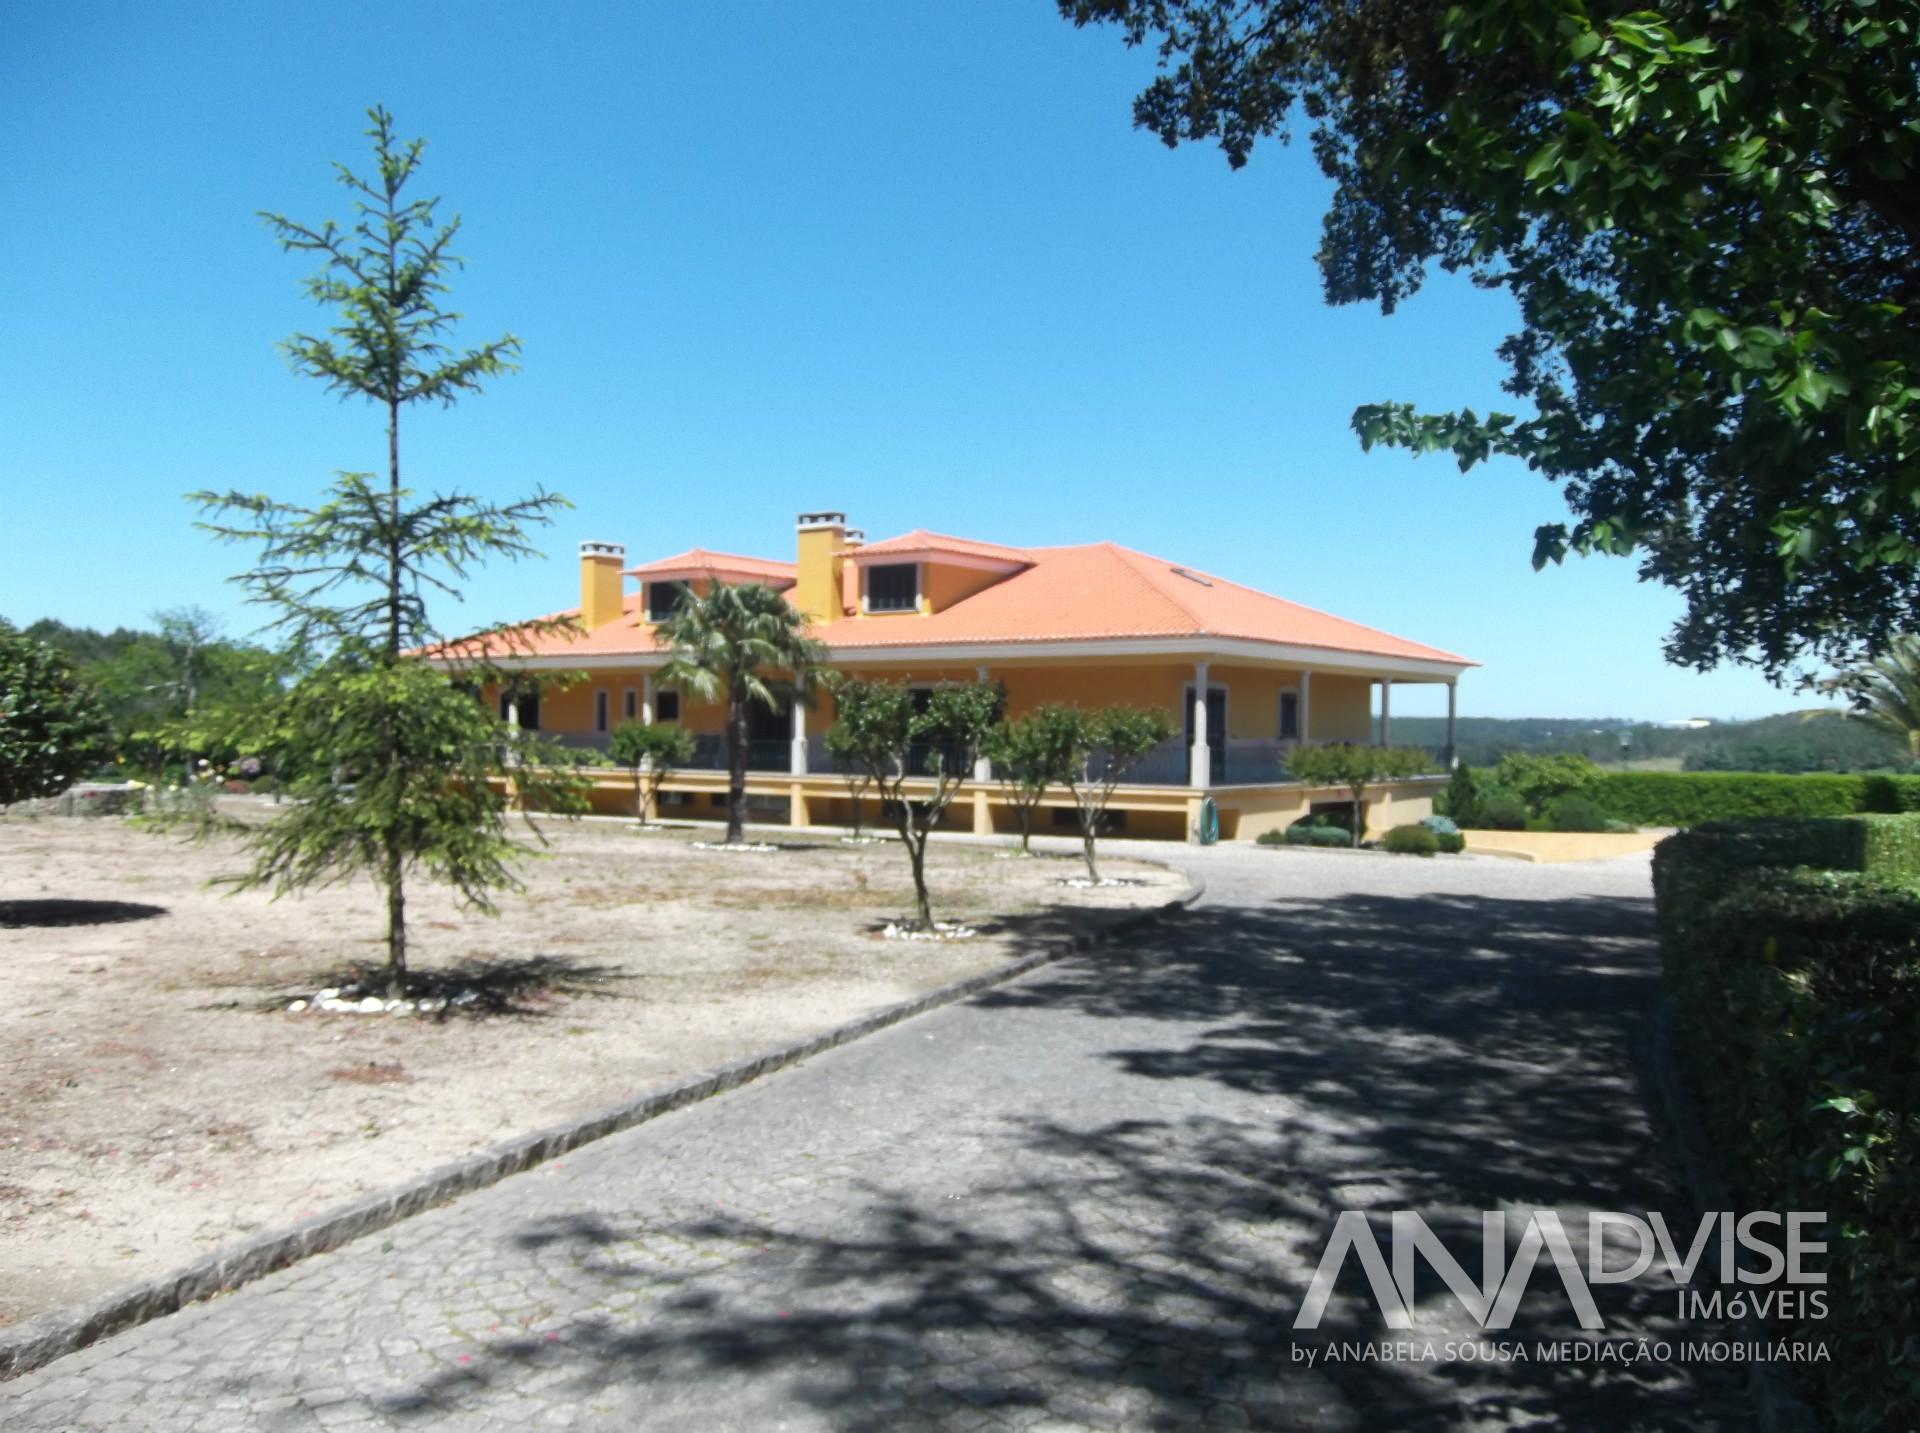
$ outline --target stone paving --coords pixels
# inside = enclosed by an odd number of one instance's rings
[[[1304,1351],[1385,1335],[1362,1280],[1343,1280],[1320,1330],[1295,1333],[1290,1324],[1337,1210],[1419,1208],[1438,1229],[1472,1228],[1485,1207],[1687,1211],[1646,1117],[1633,1051],[1655,992],[1645,857],[1576,867],[1241,849],[1168,853],[1207,877],[1208,900],[1180,919],[619,1136],[221,1298],[132,1330],[0,1388],[0,1428],[25,1430],[706,1429],[1736,1429],[1752,1424],[1734,1373],[1677,1366],[1303,1363]],[[1599,1290],[1610,1337],[1708,1335],[1674,1325],[1672,1295],[1634,1285]],[[1555,1279],[1541,1275],[1521,1307],[1514,1337],[1578,1337]],[[1421,1329],[1460,1338],[1473,1326],[1436,1284],[1421,1288]]]

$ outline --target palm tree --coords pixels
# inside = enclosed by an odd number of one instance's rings
[[[1920,760],[1920,635],[1902,633],[1893,637],[1884,653],[1870,664],[1841,676],[1827,686],[1846,692],[1854,705],[1848,716],[1900,738],[1914,757]]]
[[[807,702],[824,677],[825,647],[805,634],[806,618],[777,593],[760,583],[732,586],[715,581],[703,596],[687,592],[678,611],[659,629],[672,654],[659,675],[662,682],[689,691],[706,701],[725,700],[725,735],[729,777],[727,843],[739,843],[743,837],[750,703],[778,711],[783,699]],[[784,682],[773,678],[775,671],[788,674]]]

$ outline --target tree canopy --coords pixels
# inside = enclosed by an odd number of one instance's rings
[[[20,634],[0,619],[0,809],[20,801],[56,795],[111,755],[107,716],[94,690],[77,676],[65,656],[46,644]]]
[[[746,772],[751,740],[750,707],[781,711],[785,702],[807,702],[825,675],[826,647],[806,635],[806,617],[765,584],[732,585],[716,581],[704,593],[689,593],[659,632],[671,652],[658,677],[664,684],[687,689],[707,701],[721,701],[725,707],[725,736],[729,776],[726,842],[740,843],[744,834]]]
[[[373,878],[387,897],[387,986],[394,998],[407,995],[406,883],[417,874],[451,885],[464,904],[491,913],[494,890],[519,888],[513,865],[526,852],[506,827],[508,791],[542,785],[550,808],[574,812],[585,803],[564,772],[511,764],[515,737],[473,694],[488,673],[477,660],[459,686],[412,655],[444,637],[428,614],[429,597],[459,598],[461,580],[480,561],[533,554],[530,532],[565,503],[544,491],[502,504],[457,491],[422,495],[401,482],[401,415],[421,403],[453,404],[509,370],[518,344],[509,336],[467,350],[450,347],[459,316],[444,304],[460,221],[439,222],[436,199],[412,193],[425,141],[398,139],[389,113],[368,110],[374,164],[365,176],[336,165],[336,177],[354,198],[351,227],[262,215],[286,251],[317,256],[322,266],[304,290],[335,319],[325,335],[297,334],[283,346],[296,370],[381,411],[386,442],[385,474],[339,472],[325,498],[311,507],[238,491],[194,493],[217,537],[258,547],[256,566],[236,579],[297,650],[316,652],[318,664],[281,696],[216,723],[218,736],[244,749],[264,746],[285,754],[287,780],[306,798],[243,833],[254,861],[232,884],[289,892],[359,874]]]
[[[1843,663],[1920,624],[1920,330],[1910,310],[1920,295],[1920,90],[1915,90],[1915,7],[1869,0],[1811,0],[1786,10],[1742,0],[1644,5],[1442,0],[1058,0],[1074,24],[1115,23],[1130,44],[1155,44],[1162,72],[1135,100],[1135,121],[1168,144],[1211,139],[1238,168],[1261,141],[1305,124],[1319,165],[1336,186],[1317,255],[1329,301],[1396,308],[1438,267],[1513,296],[1522,325],[1500,348],[1517,414],[1424,413],[1402,400],[1366,405],[1353,415],[1361,440],[1453,454],[1464,470],[1497,454],[1516,456],[1562,486],[1573,518],[1537,529],[1535,566],[1575,553],[1636,554],[1643,577],[1679,590],[1687,609],[1666,643],[1670,661],[1697,668],[1750,661],[1778,679],[1805,657]]]

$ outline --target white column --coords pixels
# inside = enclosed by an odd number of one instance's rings
[[[1299,688],[1298,737],[1300,745],[1304,746],[1310,744],[1310,687],[1311,671],[1303,669],[1300,674]]]
[[[809,760],[806,727],[806,708],[796,692],[791,704],[790,712],[791,747],[790,752],[790,775],[807,775]]]
[[[977,757],[973,770],[973,778],[976,782],[985,783],[992,781],[991,761],[984,753]],[[983,664],[976,667],[976,680],[984,684],[988,679],[988,667]]]
[[[654,681],[652,673],[643,673],[642,682],[640,721],[650,725],[654,720]]]
[[[1383,679],[1380,684],[1381,694],[1380,731],[1379,744],[1383,746],[1391,746],[1391,715],[1390,711],[1391,693],[1393,684],[1391,679]]]
[[[1450,771],[1454,768],[1456,758],[1456,708],[1457,686],[1455,681],[1450,680],[1446,683],[1447,697],[1447,720],[1444,753],[1444,768]]]
[[[1193,741],[1190,752],[1189,785],[1205,788],[1211,784],[1209,736],[1207,728],[1207,696],[1209,676],[1209,665],[1205,660],[1195,663],[1194,692],[1191,719]]]

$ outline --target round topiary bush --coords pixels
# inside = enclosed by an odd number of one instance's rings
[[[1458,831],[1451,832],[1435,832],[1440,852],[1448,854],[1457,854],[1464,851],[1466,844],[1466,837]]]
[[[1394,827],[1387,831],[1380,842],[1381,848],[1389,852],[1430,857],[1436,854],[1441,847],[1436,833],[1423,824],[1407,824]]]

